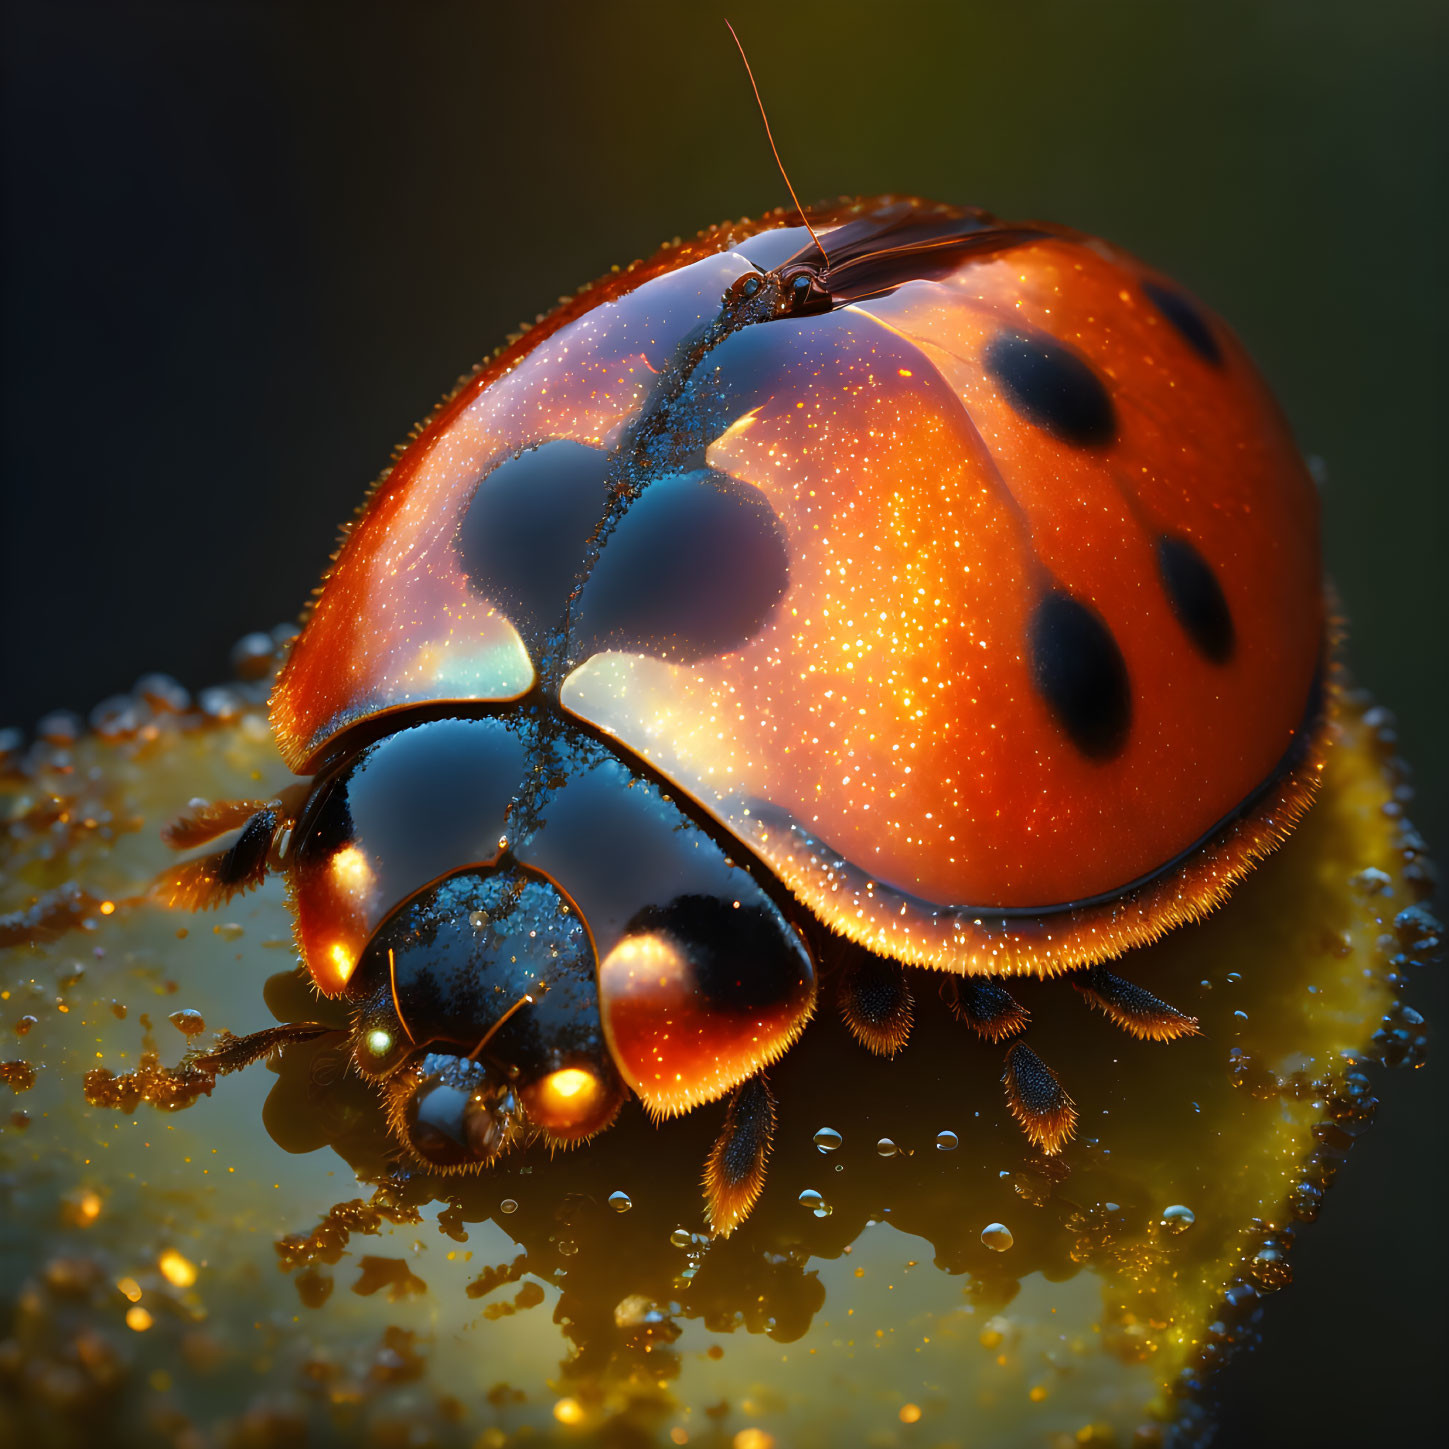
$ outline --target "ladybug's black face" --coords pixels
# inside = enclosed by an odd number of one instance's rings
[[[460,1171],[492,1161],[533,1128],[560,1142],[588,1137],[610,1123],[624,1094],[599,1026],[593,943],[577,909],[549,879],[522,866],[466,868],[417,894],[382,924],[364,953],[354,982],[363,996],[356,1018],[353,1055],[360,1072],[382,1079],[390,1119],[400,1141],[428,1166]]]

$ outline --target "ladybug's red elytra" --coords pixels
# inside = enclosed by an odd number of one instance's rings
[[[727,1233],[759,1195],[776,1110],[763,1074],[804,1028],[827,976],[852,1030],[868,1048],[898,1050],[911,1022],[904,966],[934,967],[959,1018],[994,1042],[1019,1037],[1027,1016],[1007,989],[1011,975],[1063,973],[1121,1027],[1160,1040],[1195,1031],[1195,1022],[1103,964],[1216,906],[1307,806],[1322,762],[1326,621],[1316,492],[1272,397],[1231,332],[1173,283],[1105,243],[1053,225],[1006,225],[980,211],[883,196],[800,213],[717,227],[585,289],[469,377],[414,436],[351,525],[271,696],[275,736],[288,767],[313,779],[273,799],[207,806],[171,829],[187,847],[239,828],[234,844],[171,872],[174,901],[213,906],[277,868],[287,875],[302,958],[318,990],[352,1006],[351,1061],[379,1083],[394,1131],[416,1160],[445,1171],[479,1168],[527,1136],[572,1143],[605,1128],[630,1092],[659,1117],[731,1095],[705,1182],[712,1224]],[[1050,1070],[1018,1038],[1006,1053],[1007,1102],[1035,1144],[1054,1152],[1072,1135],[1076,1110]],[[215,1061],[233,1065],[319,1028],[303,1023],[240,1039]]]

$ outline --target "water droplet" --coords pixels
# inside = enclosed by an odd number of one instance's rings
[[[1305,1181],[1297,1184],[1289,1194],[1289,1207],[1294,1216],[1304,1221],[1313,1221],[1317,1217],[1322,1204],[1323,1196],[1322,1190],[1316,1184]]]
[[[1161,1225],[1164,1230],[1174,1235],[1180,1234],[1192,1227],[1195,1221],[1195,1215],[1191,1209],[1183,1205],[1171,1205],[1164,1210],[1161,1217]]]
[[[608,1197],[609,1206],[617,1213],[623,1213],[629,1211],[633,1204],[629,1196],[622,1191],[616,1191]]]
[[[1228,972],[1225,979],[1229,982],[1237,982],[1241,980],[1241,974],[1237,972]]]
[[[470,912],[468,917],[470,926],[475,930],[482,930],[488,923],[488,918],[486,913],[481,910],[475,910]]]
[[[1013,1246],[1014,1238],[1011,1232],[1005,1225],[998,1222],[987,1225],[982,1231],[980,1235],[981,1242],[990,1250],[996,1252],[1005,1252]]]
[[[1275,1292],[1291,1283],[1293,1274],[1287,1255],[1280,1247],[1270,1243],[1264,1245],[1249,1262],[1248,1271],[1260,1292]]]
[[[843,1140],[841,1134],[833,1129],[827,1127],[819,1129],[814,1135],[813,1141],[820,1152],[825,1153],[833,1152],[841,1146]]]
[[[670,1242],[675,1246],[681,1248],[689,1247],[691,1240],[691,1234],[683,1227],[674,1229],[670,1236]]]
[[[889,1137],[882,1137],[877,1141],[876,1150],[881,1157],[890,1157],[896,1155],[899,1149],[895,1143]]]
[[[518,1203],[514,1200],[510,1198],[503,1200],[500,1204],[500,1211],[505,1214],[510,1214],[516,1212],[518,1208]]]
[[[824,1199],[818,1191],[811,1189],[805,1189],[799,1195],[799,1202],[804,1206],[814,1209],[823,1204]]]
[[[1248,1014],[1240,1009],[1233,1012],[1234,1017],[1246,1021],[1248,1018]]]
[[[577,1254],[578,1250],[577,1243],[572,1240],[562,1240],[557,1243],[557,1249],[560,1254],[564,1256],[572,1256]]]
[[[955,1150],[959,1145],[959,1136],[954,1132],[946,1130],[937,1134],[936,1143],[938,1150],[945,1151]]]

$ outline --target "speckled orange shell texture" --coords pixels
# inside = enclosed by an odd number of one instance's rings
[[[1317,771],[1312,742],[1325,632],[1316,494],[1278,409],[1244,351],[1223,325],[1129,255],[1058,227],[1035,227],[1018,241],[815,315],[784,316],[727,334],[694,369],[695,414],[719,420],[692,464],[763,494],[787,540],[788,584],[752,637],[721,653],[609,648],[569,660],[556,688],[564,708],[615,738],[679,786],[758,855],[814,913],[848,937],[903,960],[958,970],[1049,970],[1107,957],[1213,905],[1304,805]],[[598,285],[516,342],[444,405],[401,457],[353,528],[273,695],[273,720],[288,764],[306,772],[354,722],[417,702],[504,701],[529,692],[541,668],[505,608],[478,591],[458,557],[460,528],[481,481],[502,463],[555,439],[610,453],[653,407],[684,341],[714,318],[730,285],[799,251],[809,237],[775,221],[717,230]],[[878,216],[961,217],[960,211],[887,199],[845,205],[815,218],[828,254],[835,230]],[[1072,696],[1074,626],[1106,661],[1106,723],[1096,679]],[[1053,601],[1067,612],[1067,656],[1050,643]]]

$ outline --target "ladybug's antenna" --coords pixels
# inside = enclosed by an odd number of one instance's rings
[[[393,948],[389,948],[388,955],[389,973],[392,998],[397,1017],[411,1044],[416,1048],[417,1042],[403,1014],[397,986],[395,962],[395,952]]]
[[[797,211],[827,266],[829,259],[821,242],[805,213],[781,160],[772,132],[766,111],[745,50],[732,24],[726,18],[725,23],[741,55],[764,125],[767,137],[778,168]]]
[[[527,1005],[533,1004],[534,996],[525,993],[521,998],[511,1005],[491,1026],[477,1045],[469,1055],[467,1060],[476,1061],[485,1049],[488,1043],[510,1017]]]

